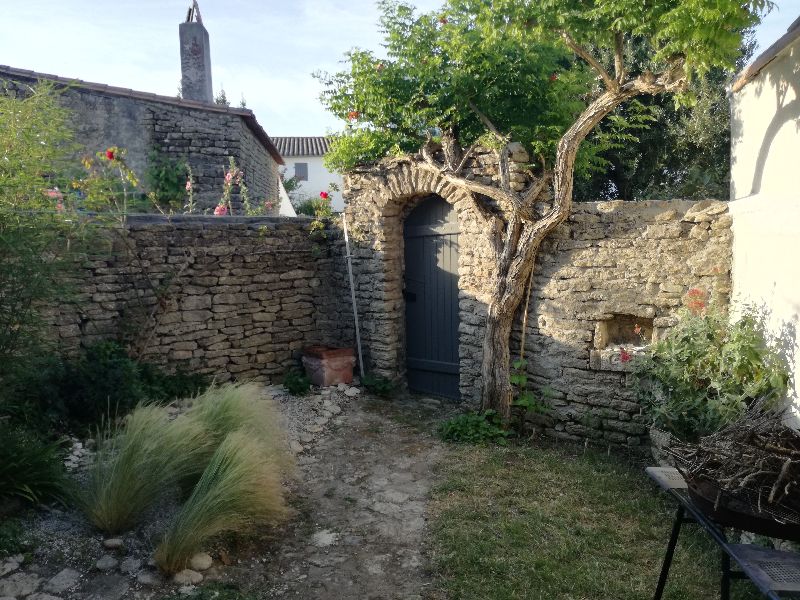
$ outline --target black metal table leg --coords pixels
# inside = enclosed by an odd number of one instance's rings
[[[653,600],[661,600],[666,583],[673,558],[675,549],[685,514],[685,509],[681,503],[677,509],[672,531],[663,563],[657,587]]]
[[[730,600],[730,591],[731,569],[730,557],[723,548],[722,553],[721,568],[721,581],[720,594],[721,600]]]

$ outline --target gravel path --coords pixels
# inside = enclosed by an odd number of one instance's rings
[[[438,401],[390,402],[357,397],[350,400],[335,426],[318,439],[298,460],[301,480],[296,491],[303,500],[301,510],[306,517],[295,521],[265,574],[266,597],[322,599],[401,599],[424,598],[431,582],[426,566],[425,545],[426,539],[427,495],[435,480],[434,469],[443,456],[443,448],[439,442],[416,427],[401,423],[399,419],[415,423],[429,420],[442,410]]]

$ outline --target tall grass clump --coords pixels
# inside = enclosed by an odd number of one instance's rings
[[[254,383],[228,383],[219,386],[214,385],[195,398],[192,408],[186,413],[186,418],[196,423],[206,431],[213,446],[212,451],[231,433],[239,431],[244,432],[257,442],[278,468],[285,474],[291,469],[293,463],[288,448],[288,444],[280,413],[273,399],[265,395],[262,387]]]
[[[173,573],[185,568],[186,562],[208,539],[224,532],[244,532],[256,525],[273,524],[285,517],[288,511],[284,500],[281,470],[275,461],[275,457],[267,452],[262,444],[243,429],[227,435],[216,450],[191,495],[181,509],[156,551],[155,558],[160,569],[166,573]]]
[[[110,427],[102,437],[82,500],[86,514],[91,522],[106,533],[117,533],[133,527],[145,511],[168,489],[198,470],[198,466],[213,449],[205,430],[197,423],[188,419],[177,419],[171,422],[165,409],[154,406],[142,406],[134,410],[118,427]]]

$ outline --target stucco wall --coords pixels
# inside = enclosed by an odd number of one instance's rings
[[[674,324],[674,314],[683,305],[691,288],[699,288],[708,300],[727,306],[730,291],[731,221],[725,202],[577,203],[569,220],[553,232],[542,245],[537,261],[529,309],[526,346],[530,377],[537,388],[550,388],[553,412],[538,423],[549,435],[576,440],[587,438],[615,445],[638,446],[645,440],[645,427],[629,383],[631,363],[621,361],[619,346],[605,344],[603,330],[622,316],[652,327],[657,337]],[[459,350],[461,398],[468,403],[478,404],[481,385],[480,369],[487,303],[496,259],[486,232],[492,228],[488,217],[470,196],[431,173],[415,167],[413,160],[402,159],[350,174],[346,181],[347,216],[355,242],[354,269],[363,336],[370,367],[381,374],[403,379],[405,368],[405,331],[403,289],[403,221],[420,199],[435,193],[451,203],[457,213],[459,226]],[[492,171],[485,154],[470,166],[475,176],[491,183]],[[512,355],[518,355],[520,325],[512,339]]]
[[[76,142],[82,146],[82,153],[91,155],[110,146],[116,146],[127,149],[127,160],[146,190],[146,173],[151,152],[157,150],[175,160],[187,162],[193,169],[195,200],[201,209],[215,206],[220,198],[223,185],[224,170],[228,165],[228,157],[232,156],[243,169],[251,198],[258,200],[269,199],[275,203],[275,213],[279,204],[278,181],[278,165],[239,115],[230,113],[211,111],[196,107],[180,106],[152,100],[109,94],[76,86],[65,90],[60,96],[62,104],[69,109]],[[0,72],[0,82],[4,81],[7,92],[25,94],[25,86],[35,83],[31,78],[7,79]],[[238,208],[238,197],[234,197],[234,207]]]
[[[735,305],[739,310],[749,303],[767,315],[769,332],[779,346],[793,373],[790,395],[796,414],[800,414],[800,396],[798,392],[800,377],[800,340],[797,332],[800,315],[800,191],[797,162],[800,151],[800,41],[796,41],[786,48],[755,77],[731,96],[732,121],[731,212],[733,219],[733,285]]]
[[[287,178],[294,176],[294,164],[299,163],[308,163],[308,181],[302,181],[300,189],[292,193],[292,197],[295,202],[301,201],[307,198],[319,198],[319,192],[329,190],[329,184],[333,183],[341,190],[343,186],[343,180],[340,175],[327,170],[323,164],[323,157],[317,156],[292,156],[284,158],[286,165],[286,174]],[[344,208],[344,201],[341,191],[331,193],[331,204],[335,212],[341,212]]]

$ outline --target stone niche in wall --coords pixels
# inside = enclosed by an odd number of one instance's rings
[[[593,347],[590,353],[590,368],[597,370],[612,371],[633,371],[633,357],[637,354],[644,352],[654,339],[654,318],[623,314],[615,314],[609,319],[596,321],[593,339]]]

